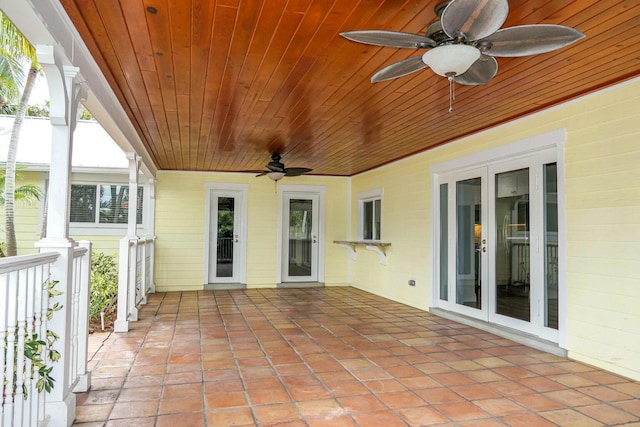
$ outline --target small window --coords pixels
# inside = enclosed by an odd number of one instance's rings
[[[376,241],[381,241],[382,223],[382,219],[381,215],[382,211],[382,189],[359,194],[358,198],[359,202],[359,240]]]
[[[74,223],[93,224],[127,224],[128,220],[129,190],[128,185],[114,184],[99,184],[79,185],[75,184],[71,186],[71,199],[70,222]],[[136,220],[137,224],[142,224],[143,198],[143,188],[138,186],[137,197],[137,211]]]

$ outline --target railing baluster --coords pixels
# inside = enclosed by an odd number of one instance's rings
[[[3,404],[5,415],[5,425],[13,425],[14,409],[14,401],[13,399],[15,387],[16,361],[16,354],[15,350],[17,299],[17,284],[19,273],[18,271],[13,271],[8,274],[8,291],[7,300],[6,345],[6,349],[5,376],[4,380],[5,388],[3,395]]]
[[[26,373],[25,370],[25,336],[27,332],[26,323],[26,309],[27,289],[30,284],[28,281],[30,268],[18,272],[17,283],[17,298],[16,321],[16,340],[17,344],[15,354],[16,354],[15,373],[14,406],[14,422],[18,425],[23,425],[24,402],[25,398],[24,393],[24,382]]]
[[[6,366],[7,334],[6,336],[8,315],[8,310],[3,311],[5,312],[0,317],[0,366]],[[0,396],[1,400],[0,411],[0,426],[3,427],[10,424],[6,422],[5,413],[5,396],[7,395],[6,390],[6,373],[7,369],[5,368],[3,371],[2,381],[0,383]],[[8,307],[8,292],[10,287],[8,281],[8,273],[5,273],[0,276],[0,307]]]

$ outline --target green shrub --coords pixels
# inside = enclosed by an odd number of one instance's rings
[[[118,271],[114,256],[110,255],[106,255],[100,252],[94,251],[92,255],[91,281],[90,290],[90,304],[89,315],[91,321],[95,321],[100,320],[100,314],[103,310],[107,317],[116,310],[117,306],[118,278]]]

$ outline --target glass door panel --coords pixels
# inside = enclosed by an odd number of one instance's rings
[[[242,190],[212,189],[210,193],[209,212],[209,239],[207,243],[209,258],[208,269],[208,284],[219,284],[242,283],[245,279],[244,274],[246,249],[244,243],[245,238],[244,227],[244,215],[245,197]]]
[[[495,271],[492,275],[495,279],[494,289],[496,302],[496,313],[502,315],[530,322],[530,288],[531,284],[530,239],[529,168],[495,174],[495,198],[494,202],[495,222],[495,231],[494,238],[496,243],[494,252],[495,266]]]
[[[481,258],[483,251],[487,251],[482,241],[482,207],[481,203],[482,197],[482,181],[481,177],[477,177],[456,182],[456,267],[455,300],[457,304],[476,309],[482,309],[482,262]]]
[[[448,230],[449,224],[448,217],[449,213],[448,204],[448,191],[449,185],[446,183],[440,185],[440,204],[439,239],[439,289],[439,298],[444,301],[448,301],[449,286],[448,263],[448,241],[449,243]]]
[[[296,199],[289,199],[289,239],[288,243],[289,247],[288,255],[288,276],[309,277],[312,275],[312,252],[313,238],[312,231],[313,211],[312,200]]]
[[[232,197],[217,197],[217,226],[216,271],[216,278],[228,278],[233,277],[234,258],[234,234],[235,212],[235,199]],[[237,234],[235,237],[237,239]]]
[[[543,213],[544,224],[544,326],[553,329],[558,329],[558,215],[557,192],[557,163],[552,163],[543,165],[543,181],[544,215]]]
[[[294,193],[289,193],[284,196],[282,271],[282,282],[318,282],[318,270],[319,258],[318,247],[319,211],[319,196],[314,194]]]

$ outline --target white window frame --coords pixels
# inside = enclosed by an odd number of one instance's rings
[[[94,222],[69,222],[69,231],[71,235],[106,235],[121,236],[126,234],[128,223],[100,223],[97,214]],[[130,186],[126,176],[120,176],[105,174],[85,174],[75,174],[70,185],[87,185],[96,186],[97,194],[99,198],[100,185],[111,185]],[[143,199],[142,222],[136,225],[137,233],[144,236],[147,227],[147,223],[149,219],[150,187],[144,178],[138,184],[138,188],[143,188]]]
[[[383,235],[383,197],[384,189],[379,188],[363,192],[357,194],[358,206],[357,236],[359,241],[381,242]],[[378,238],[368,239],[364,239],[364,235],[365,223],[364,218],[365,208],[364,210],[365,203],[373,202],[375,207],[375,201],[380,201],[380,229]],[[371,225],[372,226],[375,222],[375,216]],[[375,209],[373,211],[375,214]]]

